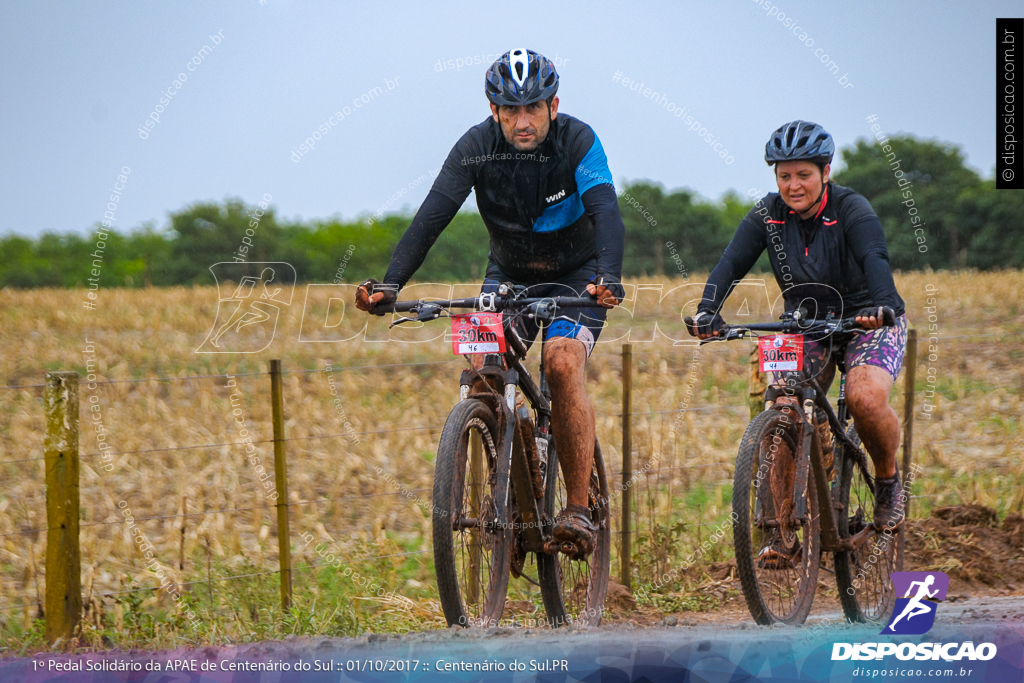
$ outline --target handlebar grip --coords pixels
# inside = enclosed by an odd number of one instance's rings
[[[736,327],[735,331],[733,326],[723,323],[716,333],[706,339],[701,341],[701,344],[712,341],[725,341],[738,338],[742,338]],[[695,322],[691,316],[684,316],[683,320],[689,334],[694,337],[698,336],[696,333],[696,327]]]
[[[892,308],[886,307],[882,307],[882,325],[885,327],[891,327],[895,326],[895,314]]]

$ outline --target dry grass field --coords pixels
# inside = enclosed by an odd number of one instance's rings
[[[93,645],[258,639],[286,633],[346,633],[444,625],[433,587],[429,511],[434,454],[443,421],[458,397],[457,376],[465,361],[452,356],[440,320],[420,330],[402,330],[388,343],[386,322],[374,317],[363,338],[343,342],[367,322],[329,298],[350,299],[350,290],[299,287],[274,327],[261,322],[222,337],[220,353],[203,353],[219,307],[216,287],[99,291],[96,310],[83,309],[84,292],[62,290],[0,291],[0,507],[0,646],[16,647],[38,638],[46,551],[42,388],[10,386],[42,383],[47,370],[77,370],[81,376],[81,560],[88,621],[82,642]],[[704,347],[674,346],[671,337],[682,338],[680,306],[693,296],[684,288],[661,304],[645,289],[639,310],[614,312],[587,370],[609,471],[621,470],[621,339],[632,326],[634,464],[654,464],[636,486],[636,581],[673,562],[729,513],[733,458],[747,420],[748,343]],[[920,343],[914,457],[928,469],[915,488],[914,517],[936,506],[975,501],[1005,513],[1022,508],[1021,418],[1024,411],[1024,272],[898,274],[910,321],[926,338],[926,296],[933,295],[938,337],[930,360],[927,338]],[[282,359],[296,609],[282,614],[277,594],[276,514],[243,447],[231,393],[262,461],[272,465],[269,359]],[[133,511],[165,572],[185,588],[202,624],[194,632],[165,593],[130,590],[158,586],[123,524],[122,508]],[[331,569],[304,568],[324,561],[317,547],[410,601],[384,601]],[[89,405],[97,405],[113,457],[104,470]],[[403,297],[447,294],[447,288],[423,285]],[[768,320],[769,308],[750,294],[752,316]],[[891,403],[903,415],[902,376]],[[708,560],[727,560],[731,552],[723,542]],[[692,398],[684,396],[689,377],[696,378]],[[89,359],[99,383],[88,387]],[[684,284],[665,280],[663,292]],[[528,590],[522,611],[531,612]]]

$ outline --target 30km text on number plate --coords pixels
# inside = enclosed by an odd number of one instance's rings
[[[455,355],[490,353],[503,353],[506,349],[501,313],[481,313],[460,314],[452,316],[452,331],[453,351]]]
[[[790,371],[802,371],[803,359],[803,335],[775,335],[770,337],[762,337],[758,339],[759,368],[761,372]]]

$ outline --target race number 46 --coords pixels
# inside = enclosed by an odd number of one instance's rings
[[[501,313],[494,313],[481,312],[477,313],[452,315],[452,332],[453,352],[456,355],[490,353],[503,353],[506,349]]]
[[[769,337],[762,337],[758,339],[759,365],[760,372],[791,371],[802,371],[803,359],[803,335],[777,335]]]

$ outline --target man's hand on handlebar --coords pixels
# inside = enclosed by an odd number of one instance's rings
[[[355,302],[357,309],[376,315],[383,316],[385,312],[376,312],[376,307],[391,304],[397,300],[398,286],[380,283],[372,279],[368,279],[359,285],[356,292]]]
[[[612,308],[618,305],[619,301],[616,297],[611,287],[611,282],[608,287],[604,283],[604,278],[600,276],[587,285],[586,291],[597,300],[598,305],[605,308]]]
[[[894,312],[889,308],[880,306],[863,308],[858,311],[855,318],[856,322],[864,329],[873,330],[885,326],[892,326],[895,322]]]
[[[723,336],[726,324],[723,318],[717,313],[713,314],[705,311],[701,311],[691,318],[687,316],[684,321],[690,334],[697,337],[702,340],[707,339],[713,336]]]

